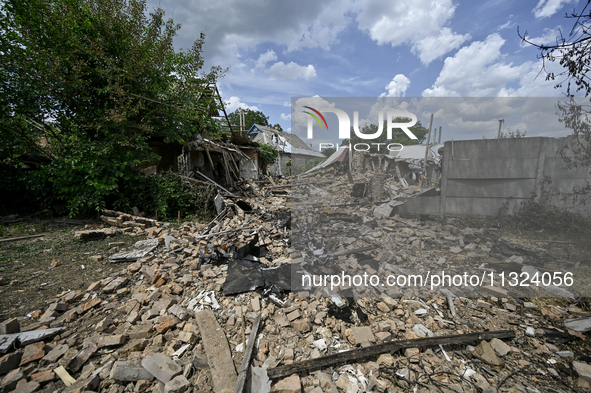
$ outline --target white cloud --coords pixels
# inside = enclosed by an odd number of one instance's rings
[[[269,42],[286,47],[287,52],[308,48],[321,48],[327,51],[336,42],[338,36],[351,22],[350,12],[356,7],[356,0],[335,0],[324,2],[313,0],[301,0],[296,2],[265,0],[248,1],[238,0],[222,0],[218,1],[202,0],[183,1],[179,0],[148,0],[147,4],[149,9],[161,7],[166,10],[166,17],[173,17],[175,22],[183,24],[178,37],[175,41],[175,45],[189,49],[201,30],[206,34],[204,49],[204,57],[207,61],[206,68],[210,65],[227,65],[235,62],[244,50],[252,49],[263,42]]]
[[[426,97],[454,97],[535,96],[555,96],[561,93],[553,89],[554,82],[544,80],[543,76],[538,76],[542,66],[541,62],[528,61],[521,64],[505,63],[501,48],[506,41],[497,33],[493,33],[483,41],[476,41],[458,51],[455,56],[446,58],[442,69],[440,73],[432,87],[423,91],[422,95]],[[560,66],[554,63],[549,63],[545,65],[548,71]]]
[[[503,87],[508,82],[517,79],[524,70],[520,67],[515,67],[498,62],[502,58],[500,50],[505,41],[497,32],[488,36],[485,41],[476,41],[458,51],[455,56],[445,59],[443,68],[431,89],[427,89],[423,92],[423,96],[495,96],[499,90],[499,86]]]
[[[277,56],[275,52],[272,50],[268,50],[268,51],[260,55],[255,64],[255,68],[265,68],[268,62],[277,60]]]
[[[291,107],[291,102],[284,102],[283,106],[286,107]]]
[[[281,113],[280,118],[285,121],[287,121],[291,120],[291,114],[287,114],[287,115],[283,113]]]
[[[470,39],[470,34],[462,35],[453,33],[451,29],[444,27],[436,38],[430,37],[425,38],[415,43],[412,48],[412,52],[418,55],[423,64],[427,65],[432,61],[442,56],[451,51],[459,48],[466,40]]]
[[[555,14],[563,5],[571,3],[575,3],[579,0],[540,0],[536,6],[532,11],[537,19],[546,18],[544,17],[549,17]]]
[[[513,27],[515,24],[512,19],[513,19],[513,15],[511,13],[508,18],[509,20],[503,24],[497,27],[497,31],[498,31]]]
[[[275,63],[264,72],[269,74],[271,79],[295,79],[302,78],[308,80],[316,76],[316,71],[313,65],[303,66],[297,64],[293,62],[286,64],[282,62]]]
[[[379,97],[403,97],[406,91],[410,85],[410,81],[405,75],[401,74],[397,74],[392,80],[386,87],[387,93],[382,93]]]
[[[413,52],[418,54],[422,61],[427,64],[431,61],[459,47],[470,36],[455,34],[448,28],[444,28],[453,16],[456,7],[451,0],[366,0],[365,5],[356,18],[360,29],[367,32],[371,38],[379,44],[390,44],[394,47],[399,45],[408,44],[413,45]],[[427,53],[434,49],[436,53]],[[430,45],[429,41],[437,41]]]
[[[228,113],[233,112],[237,109],[239,108],[252,110],[255,111],[259,111],[258,107],[254,106],[250,106],[245,103],[241,102],[240,98],[235,96],[231,96],[229,100],[225,102],[226,106],[226,110]]]

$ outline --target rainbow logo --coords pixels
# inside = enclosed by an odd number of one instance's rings
[[[313,108],[308,106],[304,106],[304,108],[310,109],[310,110],[314,112],[314,113],[309,112],[307,111],[302,111],[307,114],[308,114],[314,118],[318,123],[320,125],[321,129],[323,128],[322,123],[321,123],[319,118],[314,114],[315,112],[322,120],[328,131],[328,126],[326,121],[323,115],[317,110]]]

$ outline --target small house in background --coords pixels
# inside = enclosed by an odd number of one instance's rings
[[[284,175],[288,173],[288,169],[287,162],[291,160],[292,168],[298,168],[303,166],[310,161],[319,158],[326,158],[323,154],[304,142],[296,135],[265,126],[255,124],[249,129],[248,133],[252,140],[260,144],[265,144],[271,146],[279,152],[278,161],[269,168],[272,174]]]

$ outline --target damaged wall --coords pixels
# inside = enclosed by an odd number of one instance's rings
[[[445,142],[443,176],[441,184],[440,214],[482,215],[487,216],[496,215],[502,207],[509,214],[516,212],[522,203],[534,196],[538,199],[547,196],[552,204],[589,216],[589,206],[574,206],[572,201],[562,201],[559,196],[550,194],[546,178],[552,179],[552,186],[564,192],[570,191],[574,185],[584,185],[586,181],[591,180],[587,171],[564,170],[564,163],[557,151],[572,137],[560,138],[533,137],[533,138],[457,141]]]

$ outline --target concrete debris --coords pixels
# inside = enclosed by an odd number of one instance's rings
[[[564,322],[564,326],[565,328],[573,330],[577,332],[586,332],[591,331],[591,318],[587,317],[588,318],[572,319],[566,319]]]
[[[157,247],[159,243],[158,239],[149,239],[136,242],[133,247],[129,249],[115,254],[110,256],[108,260],[115,263],[120,262],[133,262],[145,257],[147,255]]]
[[[233,392],[237,379],[237,375],[231,353],[226,336],[217,321],[214,314],[211,310],[207,309],[199,312],[195,315],[203,340],[203,347],[206,354],[212,375],[214,390],[217,393],[228,393]]]
[[[416,219],[401,215],[402,207],[428,197],[436,190],[368,174],[355,175],[352,185],[345,174],[333,169],[334,180],[301,179],[287,192],[288,181],[234,183],[242,197],[216,196],[220,214],[208,224],[185,222],[175,226],[110,210],[102,213],[103,228],[88,227],[74,235],[84,241],[128,233],[139,238],[131,248],[115,241],[100,255],[112,262],[124,262],[110,277],[93,282],[86,289],[63,291],[30,317],[0,321],[0,390],[5,391],[103,391],[111,393],[134,392],[235,392],[239,369],[247,391],[288,393],[420,391],[472,392],[497,390],[513,392],[570,391],[591,385],[586,341],[591,319],[571,300],[575,290],[561,288],[536,291],[533,287],[512,288],[489,282],[490,273],[545,272],[544,264],[556,261],[542,248],[519,245],[503,239],[490,228],[466,227],[453,219],[435,220],[426,214]],[[482,285],[437,285],[432,288],[407,285],[380,286],[313,284],[297,286],[292,281],[297,274],[330,274],[334,271],[381,277],[441,273],[485,277]],[[566,297],[565,302],[537,301],[550,293]],[[376,158],[373,165],[385,165]],[[292,209],[300,204],[304,212]]]
[[[487,341],[482,341],[476,348],[472,354],[474,356],[481,360],[487,364],[493,366],[502,366],[503,362],[496,354],[492,346]]]

